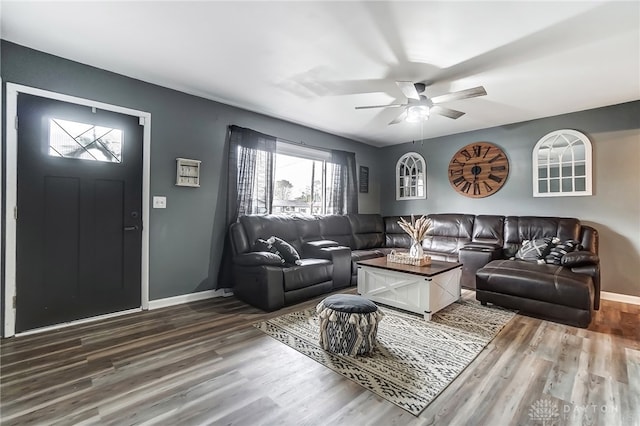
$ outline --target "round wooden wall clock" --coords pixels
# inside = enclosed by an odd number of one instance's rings
[[[449,164],[448,170],[449,180],[453,188],[459,193],[465,196],[475,198],[481,198],[489,196],[495,193],[503,186],[507,179],[509,171],[508,158],[502,149],[488,142],[475,142],[464,147],[454,154]]]

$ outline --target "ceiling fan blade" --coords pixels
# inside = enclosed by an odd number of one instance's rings
[[[405,120],[407,116],[407,110],[405,109],[404,111],[393,120],[388,125],[397,124]]]
[[[400,81],[396,81],[396,83],[406,97],[410,99],[420,100],[420,96],[413,82]]]
[[[487,94],[483,86],[479,86],[477,87],[468,89],[437,96],[430,99],[434,104],[447,102],[451,101],[483,96]]]
[[[443,107],[438,105],[434,105],[430,110],[430,112],[444,116],[452,119],[456,119],[460,117],[466,113],[459,111]]]
[[[380,108],[395,107],[399,107],[406,106],[406,104],[390,104],[386,105],[382,105],[366,106],[358,106],[354,108],[356,109],[367,109]]]

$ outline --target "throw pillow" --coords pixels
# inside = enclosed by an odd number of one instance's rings
[[[267,241],[259,238],[256,241],[252,249],[253,252],[267,252],[272,253],[276,255],[281,259],[281,263],[285,263],[285,261],[281,254],[274,245]]]
[[[576,251],[581,249],[581,246],[579,242],[575,240],[567,240],[558,244],[550,250],[549,254],[545,256],[545,263],[550,264],[561,265],[561,260],[564,255],[571,252]]]
[[[553,238],[547,237],[531,240],[524,240],[521,247],[515,255],[515,258],[527,261],[536,261],[545,257],[549,252],[550,244]]]
[[[266,241],[273,245],[278,251],[283,259],[284,259],[285,263],[299,265],[301,264],[300,260],[301,260],[300,256],[294,247],[287,242],[277,237],[273,236]]]

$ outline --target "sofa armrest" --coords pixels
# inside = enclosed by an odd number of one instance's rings
[[[235,296],[247,303],[266,311],[273,311],[282,308],[285,303],[284,295],[283,270],[282,266],[242,266],[235,263],[233,268],[235,284],[233,288]]]
[[[308,258],[327,258],[322,256],[322,249],[330,247],[337,247],[341,245],[335,241],[329,240],[319,240],[317,241],[312,241],[304,243],[302,250],[303,257]]]
[[[245,266],[282,266],[284,261],[281,257],[274,253],[268,252],[250,252],[237,255],[233,258],[234,265]]]
[[[595,253],[587,251],[578,251],[576,252],[571,252],[564,255],[561,260],[561,264],[566,267],[571,269],[572,272],[591,276],[594,286],[594,309],[599,311],[601,286],[600,277],[599,257]]]
[[[351,261],[351,250],[349,247],[341,246],[333,247],[322,248],[323,251],[331,256],[331,259],[334,266],[333,275],[333,287],[334,289],[346,287],[350,285],[351,281],[352,262]]]
[[[472,242],[465,244],[461,249],[461,250],[484,251],[494,251],[502,249],[501,245],[494,243]]]
[[[501,258],[502,252],[501,247],[496,244],[486,243],[468,243],[459,250],[459,262],[462,263],[462,273],[460,282],[462,287],[476,289],[476,271],[484,266],[493,260]]]
[[[331,261],[333,265],[333,288],[336,289],[347,287],[351,282],[351,270],[352,266],[351,261],[351,250],[349,247],[341,246],[336,246],[332,247],[326,247],[318,249],[315,258],[327,259]]]
[[[599,257],[597,254],[587,251],[576,251],[567,253],[561,258],[561,265],[572,268],[581,266],[594,265],[599,265]]]

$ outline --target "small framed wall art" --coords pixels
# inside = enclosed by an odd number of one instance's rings
[[[369,167],[363,166],[359,166],[359,192],[362,193],[368,193],[369,191]]]
[[[176,158],[177,163],[176,186],[196,187],[200,187],[200,171],[201,161],[197,160],[181,158]]]

